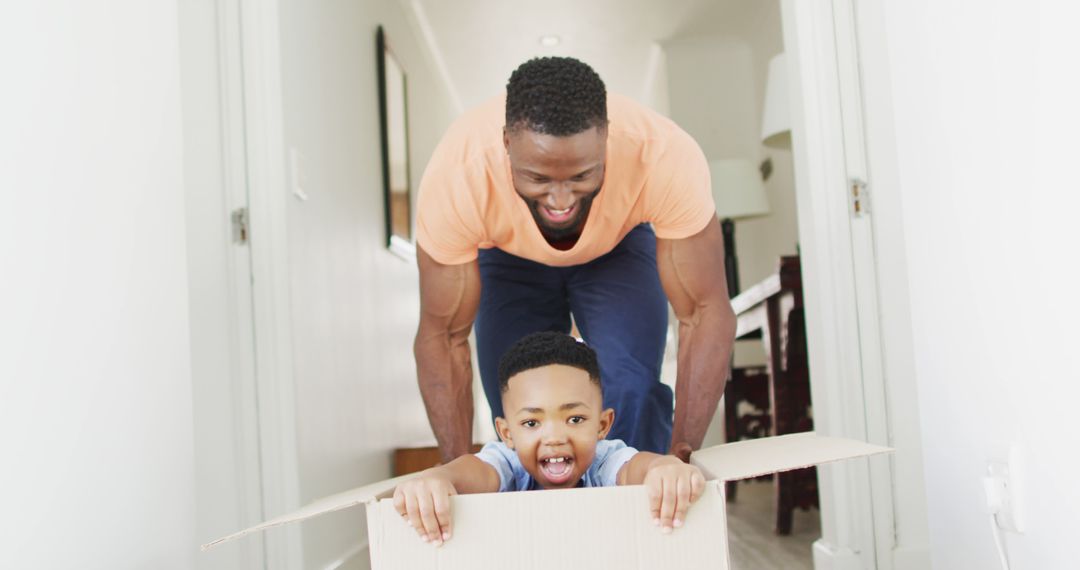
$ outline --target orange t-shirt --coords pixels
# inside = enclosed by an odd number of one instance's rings
[[[514,255],[552,266],[568,266],[586,263],[611,251],[634,226],[650,221],[658,238],[677,239],[698,234],[715,215],[708,164],[696,141],[669,119],[625,97],[609,94],[607,100],[609,121],[604,182],[596,196],[576,245],[564,252],[550,245],[544,238],[524,200],[514,191],[509,160],[503,144],[502,132],[505,121],[505,95],[499,96],[464,114],[453,123],[434,152],[419,186],[416,227],[418,245],[439,263],[448,265],[461,264],[477,259],[478,249],[495,247]]]

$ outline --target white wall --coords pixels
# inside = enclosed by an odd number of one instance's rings
[[[775,272],[781,255],[795,255],[798,238],[792,155],[789,149],[772,149],[761,146],[760,132],[769,59],[784,50],[778,1],[768,0],[743,5],[741,9],[716,14],[712,32],[699,22],[686,36],[677,36],[664,43],[670,86],[670,116],[696,139],[709,159],[746,158],[757,163],[770,156],[775,170],[765,184],[770,207],[770,215],[736,222],[736,244],[741,284],[744,290]]]
[[[770,206],[770,215],[736,222],[736,242],[740,265],[740,279],[743,290],[777,271],[780,256],[797,254],[798,228],[795,194],[794,163],[790,147],[778,149],[763,146],[760,142],[760,132],[764,110],[764,102],[770,59],[784,50],[779,4],[776,0],[768,0],[759,3],[757,10],[740,29],[750,50],[752,61],[752,83],[755,105],[752,113],[756,153],[749,156],[759,162],[768,158],[772,160],[773,172],[764,183]]]
[[[412,345],[418,318],[417,274],[413,264],[399,259],[385,249],[376,75],[375,30],[381,24],[408,76],[411,171],[414,190],[431,151],[456,111],[400,3],[380,1],[351,2],[284,0],[280,12],[285,145],[301,153],[301,178],[309,201],[292,200],[288,214],[297,431],[301,503],[389,476],[392,448],[433,440],[416,383]],[[362,510],[351,510],[303,524],[305,568],[324,568],[351,557],[366,540]],[[358,565],[365,552],[345,564]]]
[[[857,2],[867,95],[868,140],[878,233],[882,302],[910,306],[909,320],[884,329],[886,348],[900,346],[899,357],[911,354],[911,379],[917,386],[934,568],[998,568],[980,482],[988,459],[1017,450],[1028,531],[1006,537],[1013,568],[1065,568],[1075,566],[1074,520],[1080,501],[1074,476],[1079,466],[1075,407],[1080,393],[1080,376],[1073,358],[1080,312],[1070,292],[1077,277],[1077,186],[1071,172],[1078,150],[1080,88],[1073,69],[1080,42],[1073,28],[1078,8],[1059,3],[901,2]]]
[[[0,446],[5,456],[0,474],[1,533],[0,568],[192,568],[195,559],[191,389],[189,363],[176,2],[111,0],[92,4],[76,1],[5,3],[0,12],[0,67],[5,71],[0,106],[0,172],[4,173],[0,214]]]

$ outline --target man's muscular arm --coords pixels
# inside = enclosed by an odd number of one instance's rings
[[[479,303],[481,285],[477,261],[456,265],[444,265],[437,262],[418,246],[417,251],[420,285],[420,322],[414,345],[419,385],[431,426],[437,439],[443,463],[447,463],[457,457],[471,452],[473,405],[471,356],[468,339]]]
[[[723,237],[719,223],[715,216],[702,231],[685,239],[657,240],[657,262],[662,284],[679,322],[679,341],[677,363],[676,400],[671,453],[682,456],[690,453],[686,445],[693,449],[699,448],[724,390],[734,338],[736,321],[731,307],[726,284]]]

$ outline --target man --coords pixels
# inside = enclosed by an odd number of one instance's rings
[[[598,353],[605,390],[604,406],[616,409],[611,435],[640,450],[685,456],[700,445],[723,391],[734,334],[734,319],[725,285],[722,236],[712,199],[707,163],[698,145],[671,121],[623,97],[607,95],[603,82],[588,65],[570,58],[538,58],[522,64],[511,76],[505,94],[455,120],[433,155],[420,185],[416,226],[421,304],[420,324],[414,347],[420,388],[444,462],[470,452],[473,414],[469,334],[475,322],[481,380],[494,417],[503,416],[496,367],[503,352],[526,334],[545,330],[569,332],[572,318],[584,338]],[[671,389],[658,381],[666,337],[668,299],[680,323],[674,420]]]

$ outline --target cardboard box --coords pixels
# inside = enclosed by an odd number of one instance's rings
[[[730,443],[694,452],[691,459],[709,478],[704,495],[690,508],[684,526],[665,536],[652,524],[644,486],[633,486],[525,492],[460,495],[450,498],[455,535],[440,548],[423,543],[395,510],[390,498],[397,484],[413,475],[386,480],[319,500],[296,511],[204,545],[202,549],[258,531],[362,504],[366,505],[372,570],[435,568],[450,570],[488,568],[492,569],[558,567],[587,568],[635,568],[728,569],[729,561],[724,482],[891,451],[887,448],[853,440],[820,436],[810,432]]]

